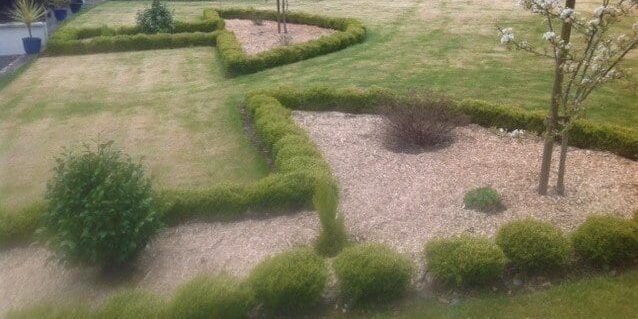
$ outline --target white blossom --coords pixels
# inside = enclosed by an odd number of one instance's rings
[[[596,17],[601,17],[605,12],[606,8],[605,6],[601,6],[596,9],[595,8],[594,15]]]
[[[570,8],[566,8],[562,10],[560,14],[560,19],[568,23],[573,21],[575,16],[575,10]]]
[[[501,44],[507,44],[511,43],[514,39],[513,29],[511,28],[506,28],[501,31]]]
[[[638,33],[638,22],[637,22],[633,24],[632,28],[634,32]]]
[[[554,32],[548,31],[549,32],[545,32],[542,37],[543,37],[543,39],[551,42],[552,41],[556,39],[556,34]]]

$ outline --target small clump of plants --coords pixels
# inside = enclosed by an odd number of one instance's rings
[[[150,237],[163,227],[155,202],[149,178],[145,174],[142,164],[134,162],[130,157],[112,147],[112,142],[98,144],[95,150],[86,144],[82,150],[74,149],[65,151],[56,161],[54,175],[48,184],[45,196],[48,202],[48,209],[42,217],[42,228],[39,233],[64,261],[99,265],[105,268],[111,268],[123,265],[145,247]]]
[[[501,195],[494,189],[490,187],[480,187],[482,188],[477,188],[470,191],[465,194],[464,199],[465,208],[479,211],[487,213],[492,213],[497,212],[503,209],[504,207],[501,200]]]
[[[395,98],[387,99],[380,108],[380,112],[385,120],[387,142],[392,148],[407,150],[430,149],[447,145],[453,141],[453,128],[469,124],[469,119],[461,112],[453,107],[453,101],[447,97],[431,92],[419,92],[407,98]]]
[[[151,7],[137,13],[137,24],[141,31],[148,34],[161,33],[172,33],[175,28],[173,13],[168,7],[159,0],[153,0]]]

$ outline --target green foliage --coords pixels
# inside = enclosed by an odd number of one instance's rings
[[[93,318],[98,319],[135,319],[139,318],[152,319],[163,319],[165,315],[165,301],[153,294],[139,290],[125,290],[115,294],[111,297],[102,305],[97,310]]]
[[[150,8],[138,12],[136,20],[139,27],[142,32],[150,34],[159,33],[172,33],[175,27],[173,16],[173,12],[169,10],[167,6],[160,2],[160,0],[153,0]]]
[[[38,203],[13,213],[11,213],[0,211],[0,248],[30,240],[34,232],[39,226],[41,218],[46,209],[46,205],[43,203]]]
[[[632,260],[638,255],[638,225],[618,217],[609,215],[605,216],[591,216],[573,233],[572,240],[573,246],[576,252],[580,257],[596,266],[601,266],[620,263]]]
[[[180,318],[199,319],[234,319],[247,318],[250,310],[253,305],[253,298],[252,294],[246,285],[231,277],[223,276],[212,276],[200,275],[179,288],[170,307],[167,318],[182,319]]]
[[[140,26],[112,28],[105,26],[94,28],[84,28],[80,29],[68,27],[63,27],[56,31],[50,39],[47,48],[46,55],[71,55],[95,53],[116,52],[144,50],[163,49],[197,46],[215,46],[219,30],[224,29],[224,22],[214,10],[208,9],[204,11],[203,21],[194,23],[174,22],[173,34],[143,34]]]
[[[314,208],[318,212],[322,228],[320,235],[316,242],[316,248],[319,253],[326,256],[335,256],[343,247],[347,241],[347,234],[343,220],[343,217],[339,215],[338,210],[339,196],[336,184],[333,180],[327,180],[319,182],[315,191],[313,199]]]
[[[128,157],[112,148],[110,143],[98,144],[95,151],[87,147],[82,151],[69,150],[57,158],[53,177],[47,185],[46,198],[49,204],[47,212],[43,216],[43,232],[50,237],[50,244],[65,260],[94,263],[104,266],[116,266],[126,262],[145,246],[149,239],[162,225],[154,205],[150,181],[145,175],[142,165],[134,162]]]
[[[269,311],[280,312],[290,312],[299,311],[317,305],[320,301],[328,276],[328,271],[324,260],[310,249],[306,248],[300,248],[295,250],[289,251],[267,259],[255,267],[248,280],[257,300]]]
[[[519,269],[525,271],[539,271],[552,269],[566,265],[569,261],[572,252],[570,242],[564,235],[561,230],[549,223],[528,219],[508,223],[500,228],[496,237],[496,241],[503,251],[506,257]]]
[[[438,239],[432,240],[426,244],[425,251],[426,264],[429,272],[438,280],[444,283],[458,286],[479,285],[491,282],[499,278],[503,272],[507,261],[505,256],[499,247],[487,238],[469,236],[466,235],[457,237],[445,239]]]
[[[388,247],[378,244],[366,244],[346,248],[335,258],[334,267],[342,294],[359,303],[367,303],[381,301],[389,301],[399,297],[404,293],[410,284],[411,277],[414,267],[411,261]]]
[[[234,75],[253,73],[261,70],[295,62],[337,51],[365,40],[366,30],[360,22],[354,19],[338,18],[332,18],[300,13],[288,13],[287,18],[288,22],[306,24],[340,30],[331,35],[304,43],[277,48],[251,56],[246,55],[239,42],[233,33],[228,31],[223,32],[219,35],[217,44],[220,58],[228,73]],[[276,20],[276,12],[237,8],[218,9],[219,14],[226,19],[238,18],[245,19],[253,19]]]
[[[45,304],[23,309],[9,311],[6,316],[6,319],[82,319],[91,318],[91,313],[89,308],[83,305],[62,305],[64,306],[49,304]]]
[[[484,212],[493,212],[498,210],[502,208],[501,197],[497,191],[490,187],[482,187],[470,191],[465,194],[464,199],[464,204],[467,209],[472,209]]]

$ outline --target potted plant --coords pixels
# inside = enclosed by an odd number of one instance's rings
[[[72,13],[74,13],[74,14],[79,12],[83,4],[83,0],[71,0],[70,7]]]
[[[52,1],[54,8],[54,14],[58,22],[65,20],[67,16],[67,7],[69,3],[69,0],[54,0]]]
[[[39,53],[41,49],[42,39],[34,37],[32,36],[32,23],[37,22],[45,16],[46,12],[44,7],[33,0],[18,0],[15,6],[11,11],[11,15],[14,20],[24,23],[27,27],[29,35],[30,36],[22,39],[23,44],[26,54],[35,54]]]

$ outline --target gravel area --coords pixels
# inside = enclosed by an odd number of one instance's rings
[[[246,53],[252,55],[285,45],[281,39],[281,35],[277,31],[277,23],[273,21],[264,20],[262,25],[255,25],[251,20],[233,19],[225,20],[227,29],[233,32],[238,39]],[[289,44],[293,44],[302,43],[319,38],[337,31],[334,30],[308,25],[288,23]]]
[[[67,268],[52,259],[52,253],[44,248],[36,247],[22,247],[0,252],[0,317],[11,308],[17,308],[34,303],[47,302],[99,302],[118,289],[125,287],[137,287],[151,290],[159,294],[170,294],[180,285],[200,273],[227,273],[243,277],[258,263],[266,257],[294,247],[309,244],[318,234],[320,227],[315,212],[303,212],[297,214],[225,223],[210,223],[196,222],[179,225],[168,229],[154,238],[138,259],[131,274],[122,278],[105,278],[96,268],[82,267]]]
[[[493,235],[500,225],[509,221],[530,217],[546,220],[566,230],[574,229],[591,213],[612,212],[626,216],[638,207],[638,162],[633,161],[607,153],[570,148],[568,158],[567,193],[564,198],[556,195],[538,196],[536,190],[542,143],[537,137],[511,137],[474,125],[455,129],[456,141],[446,148],[419,154],[395,153],[384,148],[383,119],[375,115],[354,115],[332,112],[323,113],[295,112],[294,117],[301,126],[307,129],[332,166],[333,170],[341,185],[341,207],[349,233],[360,241],[375,241],[388,244],[418,259],[422,252],[424,243],[433,237],[469,233]],[[463,196],[469,190],[483,186],[490,186],[501,192],[506,210],[493,216],[463,208]]]

